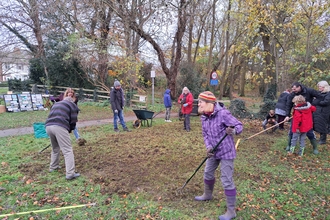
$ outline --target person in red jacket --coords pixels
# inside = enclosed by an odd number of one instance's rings
[[[316,111],[316,107],[311,105],[308,101],[307,103],[305,99],[302,95],[299,95],[294,97],[292,101],[295,105],[293,109],[294,109],[293,114],[292,131],[293,135],[291,140],[291,144],[290,151],[287,153],[291,155],[293,153],[298,140],[299,138],[300,142],[300,149],[298,153],[299,156],[303,156],[305,145],[305,141],[307,133],[307,132],[313,128],[313,118],[312,113]]]
[[[192,95],[187,87],[184,87],[182,91],[182,93],[179,97],[178,103],[181,104],[181,111],[183,115],[184,119],[184,131],[185,129],[188,133],[191,130],[190,125],[190,115],[192,111],[193,107],[193,102],[194,100],[193,95]]]

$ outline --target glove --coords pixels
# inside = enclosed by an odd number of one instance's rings
[[[236,133],[236,131],[234,127],[227,127],[226,130],[226,134],[231,135],[235,135]]]
[[[116,110],[115,108],[114,113],[117,114],[118,112],[117,108]]]
[[[207,152],[206,153],[207,158],[209,158],[215,155],[213,154],[215,153],[212,153],[213,148],[212,147],[208,147],[210,148],[207,148]]]
[[[183,104],[184,107],[187,107],[188,105],[188,103]]]

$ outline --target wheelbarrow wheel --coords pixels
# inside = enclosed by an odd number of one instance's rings
[[[141,120],[137,119],[138,120],[133,121],[133,127],[135,128],[139,128],[141,125]]]

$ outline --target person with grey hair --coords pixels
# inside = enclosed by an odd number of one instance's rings
[[[193,107],[193,102],[194,100],[193,95],[192,95],[187,87],[184,87],[182,91],[182,94],[179,96],[178,103],[181,104],[181,111],[183,115],[184,121],[184,130],[187,130],[185,131],[190,132],[191,129],[190,124],[190,115],[192,111]]]
[[[130,131],[127,127],[125,122],[124,119],[123,112],[125,101],[124,96],[124,92],[119,81],[117,80],[115,80],[114,85],[114,89],[111,90],[110,95],[110,101],[111,107],[114,113],[114,118],[113,122],[114,126],[114,131],[116,132],[120,132],[120,131],[117,124],[118,120],[119,117],[119,119],[124,131]]]
[[[71,180],[76,178],[80,176],[80,174],[75,172],[75,163],[73,151],[71,143],[71,139],[69,134],[75,129],[79,110],[72,97],[65,97],[63,100],[54,104],[51,109],[45,124],[46,131],[50,138],[52,148],[50,165],[49,172],[57,171],[60,168],[59,163],[60,150],[63,153],[65,162],[66,174],[66,179]]]
[[[330,114],[330,88],[329,84],[325,81],[321,81],[317,84],[319,91],[318,96],[314,99],[312,103],[316,108],[316,112],[313,114],[314,130],[320,134],[319,144],[322,145],[322,144],[326,144],[327,135],[328,131]]]

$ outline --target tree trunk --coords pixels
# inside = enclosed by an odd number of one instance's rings
[[[228,1],[227,18],[227,23],[226,36],[225,45],[226,43],[225,58],[225,64],[222,77],[221,76],[220,86],[220,90],[218,98],[221,99],[222,99],[224,92],[224,82],[226,78],[228,66],[229,56],[229,48],[230,50],[229,43],[229,35],[230,19],[231,1],[231,0]]]
[[[206,74],[210,74],[211,73],[211,69],[213,54],[214,35],[215,29],[215,19],[216,21],[215,15],[216,11],[216,4],[217,0],[214,0],[212,6],[212,20],[211,35],[210,43],[209,47],[208,62],[207,66],[207,70]]]
[[[176,93],[176,79],[179,71],[179,67],[181,59],[182,53],[182,39],[185,31],[187,20],[186,10],[187,4],[186,0],[181,0],[178,9],[178,15],[177,28],[175,36],[173,42],[171,58],[170,63],[170,68],[167,67],[167,63],[165,57],[164,51],[161,48],[159,44],[155,41],[151,35],[144,31],[142,27],[138,25],[134,19],[130,19],[129,13],[119,9],[115,7],[114,2],[109,2],[109,4],[114,10],[121,19],[122,20],[128,20],[129,26],[132,30],[136,32],[139,36],[145,40],[150,43],[153,48],[157,53],[158,59],[161,65],[163,71],[167,79],[167,83],[168,87],[171,91],[171,97],[174,98]]]

